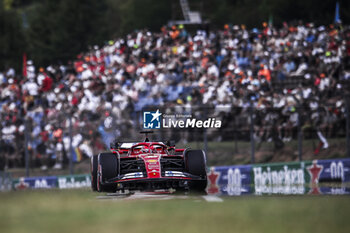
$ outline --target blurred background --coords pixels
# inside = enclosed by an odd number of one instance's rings
[[[37,66],[47,66],[53,64],[65,63],[73,59],[80,53],[85,52],[94,45],[102,46],[111,39],[125,36],[128,34],[145,28],[154,32],[159,31],[161,27],[171,20],[180,20],[184,19],[180,0],[103,0],[99,1],[87,0],[59,0],[55,1],[43,0],[0,0],[0,23],[1,27],[0,40],[0,65],[1,71],[11,66],[17,70],[21,68],[21,63],[23,52],[30,54],[30,59],[35,61]],[[336,1],[330,0],[317,1],[313,0],[266,0],[262,1],[246,0],[193,0],[187,1],[189,8],[200,13],[203,20],[210,22],[209,28],[213,30],[220,29],[226,24],[246,25],[249,29],[262,27],[262,22],[267,22],[279,27],[285,22],[294,22],[301,20],[305,23],[311,22],[317,25],[328,25],[334,22]],[[340,7],[339,11],[343,24],[348,24],[350,19],[349,1],[339,0]]]
[[[153,136],[155,140],[175,140],[178,147],[202,148],[207,152],[209,165],[239,164],[349,157],[349,150],[350,10],[349,1],[284,0],[246,1],[210,0],[206,1],[144,0],[56,0],[0,0],[0,136],[1,140],[0,159],[0,169],[23,175],[25,166],[27,175],[42,171],[51,175],[55,171],[88,172],[89,156],[107,150],[111,141],[141,140],[142,112],[146,109],[159,110],[164,114],[190,114],[198,119],[213,117],[223,121],[221,129],[161,129]]]

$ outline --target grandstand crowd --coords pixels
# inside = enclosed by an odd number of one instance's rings
[[[44,170],[50,168],[61,169],[67,159],[68,150],[70,145],[70,118],[72,123],[72,145],[75,151],[75,158],[78,162],[82,155],[88,157],[103,150],[114,137],[130,136],[143,126],[139,114],[143,109],[154,107],[162,109],[162,113],[188,113],[201,118],[205,108],[206,114],[223,120],[223,127],[218,132],[212,131],[208,136],[214,140],[229,140],[228,131],[236,131],[241,139],[249,128],[249,105],[254,107],[255,138],[259,141],[273,141],[279,147],[296,136],[299,112],[304,137],[311,137],[313,133],[321,142],[322,148],[328,148],[327,138],[345,134],[345,117],[344,82],[350,79],[350,27],[343,25],[318,26],[297,22],[285,23],[279,28],[263,23],[262,28],[249,30],[243,25],[226,25],[220,30],[198,30],[193,33],[188,33],[183,25],[168,27],[162,27],[160,32],[153,32],[146,30],[136,31],[116,40],[110,41],[103,47],[94,46],[87,52],[78,55],[76,59],[65,65],[51,65],[47,67],[38,67],[28,57],[24,72],[10,68],[0,73],[0,107],[1,169],[12,167],[23,166],[25,133],[27,133],[32,166],[39,166]],[[192,140],[184,136],[183,140]]]

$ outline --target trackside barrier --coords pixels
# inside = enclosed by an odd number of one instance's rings
[[[252,192],[251,187],[251,165],[242,165],[238,166],[229,166],[211,167],[208,174],[208,181],[207,192],[210,194],[220,194],[235,195],[239,195],[248,194]]]
[[[9,173],[0,171],[0,191],[6,191],[11,190],[12,184],[12,179],[10,174]]]
[[[210,168],[208,174],[208,182],[207,193],[212,194],[241,195],[252,193],[259,195],[266,194],[350,194],[350,188],[343,186],[332,187],[329,185],[322,185],[322,183],[338,182],[342,184],[350,182],[350,159],[334,159],[330,160],[318,160],[298,162],[259,164],[236,166],[219,166]]]
[[[68,189],[75,188],[90,187],[91,183],[89,174],[83,174],[79,175],[73,175],[59,176],[37,177],[29,177],[25,178],[23,177],[18,179],[14,179],[12,183],[12,188],[16,190],[31,189],[48,189],[53,188]]]
[[[207,193],[212,194],[239,195],[251,194],[251,193],[259,195],[268,194],[350,194],[350,188],[342,184],[350,183],[350,159],[333,159],[329,160],[318,160],[298,162],[278,163],[245,165],[229,166],[222,166],[210,167],[208,173],[208,180]],[[57,188],[64,189],[90,187],[90,174],[82,174],[80,175],[54,176],[42,177],[33,177],[13,179],[12,184],[12,188],[16,190],[27,189],[42,189]],[[0,178],[0,186],[10,188],[11,179],[6,177],[6,183],[4,178]],[[337,186],[323,185],[321,183],[330,183],[337,182]],[[1,190],[6,190],[6,188],[1,188]]]

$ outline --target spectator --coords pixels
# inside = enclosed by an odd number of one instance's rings
[[[348,26],[333,27],[284,23],[283,28],[275,28],[263,22],[263,29],[248,30],[244,25],[230,27],[227,23],[223,30],[207,31],[198,30],[193,36],[181,25],[169,28],[163,27],[160,33],[142,30],[129,34],[124,38],[115,39],[102,47],[93,46],[91,50],[80,55],[66,66],[52,66],[36,69],[33,61],[27,61],[27,77],[22,78],[11,68],[0,74],[0,110],[2,147],[1,155],[14,165],[21,162],[11,157],[19,144],[23,144],[24,119],[29,117],[31,124],[29,130],[31,151],[35,158],[39,158],[42,169],[52,166],[57,169],[62,169],[69,149],[67,138],[69,127],[68,117],[72,119],[72,128],[74,135],[72,143],[88,157],[102,149],[101,138],[108,147],[110,139],[122,135],[130,135],[131,128],[139,127],[139,120],[136,113],[146,107],[153,106],[165,108],[165,112],[172,110],[196,112],[199,105],[215,106],[217,118],[246,120],[248,112],[249,101],[253,101],[258,116],[257,123],[257,136],[263,140],[275,141],[276,148],[281,148],[283,144],[282,139],[288,141],[295,136],[297,121],[296,101],[290,96],[295,96],[304,107],[305,125],[309,123],[316,127],[318,137],[323,143],[323,147],[327,149],[327,141],[325,137],[331,135],[344,124],[344,105],[341,100],[342,86],[341,79],[350,79],[349,70],[339,70],[340,65],[345,68],[350,56],[350,31]],[[304,85],[287,85],[289,81],[296,79]],[[244,131],[246,126],[239,124],[236,129]]]

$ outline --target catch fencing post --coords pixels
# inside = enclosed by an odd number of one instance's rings
[[[253,103],[251,99],[250,101],[250,105],[249,109],[250,117],[250,132],[251,148],[251,163],[254,164],[255,162],[255,147],[254,130],[254,126],[253,109]]]
[[[303,95],[301,88],[299,91],[300,98],[301,100],[300,100],[294,95],[292,95],[297,104],[297,109],[298,117],[297,121],[298,139],[298,157],[299,161],[302,161],[302,135],[301,122],[302,110],[302,106],[301,99],[302,101]]]
[[[73,154],[72,139],[73,135],[72,137],[72,116],[71,112],[68,116],[69,120],[69,142],[70,158],[69,162],[70,174],[73,175],[74,173],[74,169],[73,158]]]
[[[350,99],[350,95],[349,93],[345,95],[346,111],[346,137],[347,153],[347,157],[350,157],[350,104],[349,97]]]
[[[204,150],[206,154],[208,150],[207,132],[206,128],[205,130],[204,128]]]
[[[28,143],[28,121],[26,117],[24,120],[25,129],[24,133],[25,139],[25,159],[26,177],[29,177],[29,160]]]
[[[204,139],[203,137],[204,141],[204,150],[206,154],[208,150],[208,145],[207,134],[207,130],[208,129],[204,128],[204,137],[203,135]],[[208,108],[204,107],[204,119],[207,119],[207,109]]]
[[[303,147],[302,140],[302,135],[301,122],[301,118],[302,108],[300,103],[298,103],[298,155],[299,161],[302,161],[302,145]]]
[[[237,132],[238,134],[237,129],[237,124],[238,126],[237,121],[237,116],[235,116],[234,123],[234,153],[238,153],[237,138]]]

